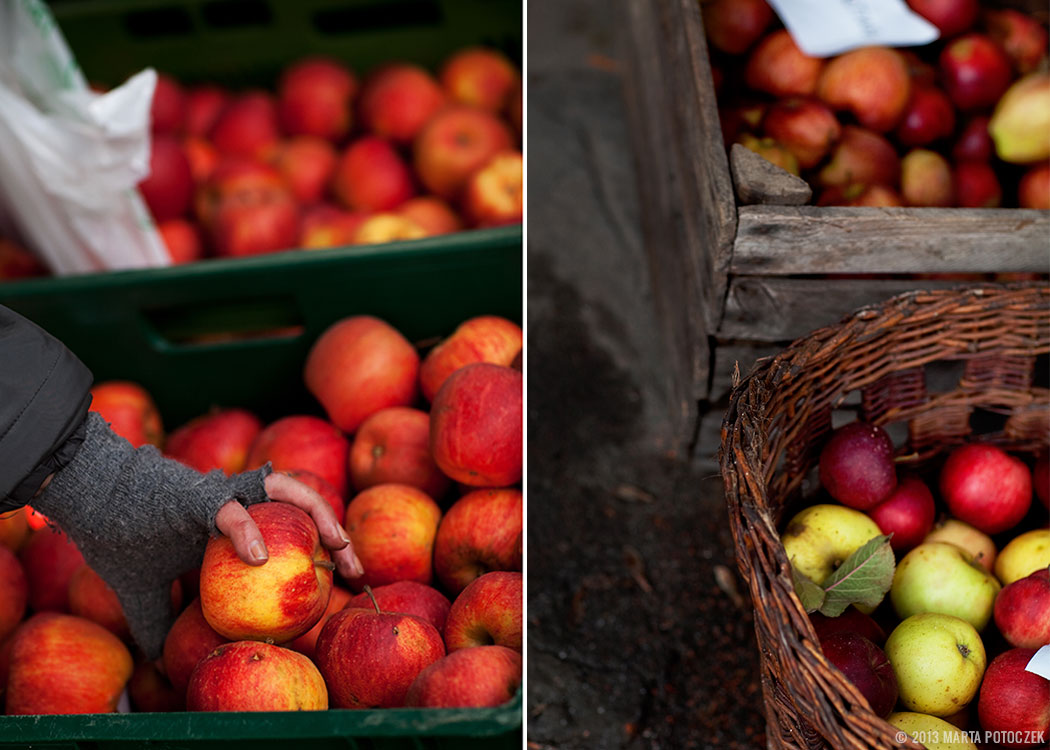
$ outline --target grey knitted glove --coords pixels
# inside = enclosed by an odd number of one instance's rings
[[[228,477],[216,469],[204,475],[162,455],[152,444],[135,449],[129,442],[112,432],[100,415],[91,411],[85,421],[85,439],[68,464],[55,474],[44,490],[33,500],[31,505],[63,529],[80,549],[87,563],[111,586],[121,602],[134,640],[149,659],[159,657],[171,622],[170,585],[176,577],[200,564],[208,536],[219,533],[214,524],[216,514],[225,503],[235,499],[246,505],[268,500],[263,481],[270,472],[270,466]]]

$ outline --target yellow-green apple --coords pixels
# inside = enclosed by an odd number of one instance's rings
[[[942,155],[929,149],[915,148],[906,153],[901,160],[901,195],[908,206],[947,207],[953,205],[954,199],[953,177],[950,165]]]
[[[1043,504],[1050,508],[1050,453],[1044,451],[1037,457],[1032,469],[1032,475],[1033,487],[1037,496]]]
[[[373,598],[382,611],[415,615],[431,623],[442,634],[452,602],[445,595],[431,586],[408,580],[384,585],[356,595],[348,602],[347,607],[369,608],[373,606],[370,602]]]
[[[749,55],[744,72],[746,84],[751,88],[778,97],[814,95],[825,64],[824,59],[807,55],[798,47],[786,29],[779,29],[768,34],[757,43]]]
[[[33,532],[19,553],[29,587],[29,606],[34,612],[49,611],[69,612],[68,592],[70,579],[74,573],[85,561],[80,551],[64,532],[47,527]]]
[[[955,518],[948,517],[939,521],[925,538],[923,542],[945,542],[954,544],[964,550],[987,571],[992,572],[997,553],[995,544],[991,537],[967,523]]]
[[[523,523],[522,492],[512,489],[479,489],[464,495],[453,504],[441,519],[434,546],[434,567],[436,576],[446,590],[455,596],[480,575],[492,571],[521,571],[522,561],[520,554]]]
[[[346,494],[348,484],[346,463],[349,450],[349,442],[337,425],[312,415],[291,415],[280,418],[266,426],[256,437],[249,452],[245,468],[254,469],[270,462],[274,471],[308,471],[328,481],[342,497]]]
[[[822,70],[815,94],[835,111],[849,111],[861,126],[877,132],[884,133],[894,129],[902,119],[911,96],[911,80],[907,63],[901,54],[895,50],[885,46],[870,46],[848,51],[831,59]]]
[[[903,619],[915,614],[930,612],[952,615],[966,621],[978,631],[983,631],[991,617],[995,599],[1001,587],[995,577],[989,573],[964,550],[952,544],[944,542],[926,542],[914,548],[903,557],[896,567],[890,591],[890,599],[898,616]]]
[[[476,646],[495,644],[505,646],[519,652],[522,648],[523,616],[523,577],[520,572],[494,571],[480,576],[470,583],[453,601],[446,622],[444,633],[445,645],[449,652]]]
[[[207,136],[220,112],[229,101],[230,95],[228,91],[218,85],[206,83],[190,87],[186,92],[186,104],[185,133],[190,136],[203,137]]]
[[[304,380],[307,388],[323,407],[332,423],[348,434],[354,433],[367,417],[383,408],[412,405],[418,393],[419,356],[414,346],[396,329],[388,323],[373,316],[359,315],[341,319],[325,330],[309,350],[304,368]]]
[[[883,533],[892,535],[890,540],[893,551],[904,551],[920,544],[933,528],[935,513],[935,505],[933,497],[926,485],[920,479],[913,477],[905,477],[897,485],[887,499],[877,505],[868,512]]]
[[[285,647],[306,655],[312,660],[316,654],[316,641],[323,627],[332,615],[348,606],[353,597],[351,592],[340,586],[334,585],[329,599],[329,603],[323,615],[310,630],[285,644]]]
[[[138,712],[171,712],[185,710],[185,690],[180,691],[175,689],[166,675],[161,672],[156,662],[146,659],[141,659],[136,664],[127,685],[128,697],[133,709]]]
[[[977,631],[966,621],[950,615],[931,612],[913,615],[903,620],[891,633],[886,642],[885,651],[892,665],[897,679],[901,704],[909,710],[944,717],[955,713],[967,705],[977,694],[986,667],[986,655],[983,643]]]
[[[14,634],[10,660],[6,700],[6,713],[10,715],[109,713],[116,711],[118,701],[132,673],[133,661],[129,650],[118,638],[100,625],[76,616],[53,612],[45,612],[32,615]]]
[[[881,648],[869,639],[856,633],[838,632],[820,640],[820,645],[825,658],[841,671],[867,700],[873,712],[880,717],[886,717],[896,704],[898,693],[897,682],[892,666]]]
[[[0,545],[0,642],[7,638],[17,627],[25,615],[28,603],[29,585],[23,567],[15,553],[5,546]]]
[[[493,707],[504,704],[512,698],[520,686],[522,678],[522,658],[520,653],[506,647],[495,645],[486,645],[453,651],[425,668],[412,683],[404,701],[406,706],[444,708]]]
[[[1050,568],[1041,568],[1023,578],[1018,579],[1004,586],[997,597],[994,605],[993,616],[997,627],[1008,643],[1015,647],[1028,648],[1037,648],[1050,643]]]
[[[969,29],[977,20],[979,8],[977,0],[906,0],[910,8],[937,27],[942,38],[947,39]]]
[[[434,397],[430,413],[431,420],[430,445],[434,460],[444,473],[458,482],[476,487],[505,487],[519,482],[522,474],[522,420],[523,374],[512,368],[480,361],[460,368],[447,378]]]
[[[346,608],[334,614],[322,629],[316,644],[316,663],[328,686],[333,707],[355,709],[400,707],[404,705],[406,693],[418,674],[425,668],[445,655],[445,648],[439,632],[429,622],[410,614],[384,612],[376,605],[371,608]]]
[[[423,229],[427,236],[437,236],[459,231],[464,227],[461,219],[445,200],[432,196],[417,196],[406,201],[398,207],[396,213],[411,220]]]
[[[232,97],[217,115],[207,137],[222,154],[265,160],[269,158],[281,139],[281,131],[278,119],[277,104],[273,95],[261,90],[249,90]]]
[[[444,61],[439,74],[441,84],[452,101],[498,114],[503,111],[520,78],[520,74],[506,55],[495,49],[483,47],[468,47],[455,52]]]
[[[390,242],[420,239],[426,236],[426,231],[412,219],[395,212],[382,212],[368,216],[356,229],[351,239],[351,244],[359,245],[378,244]]]
[[[907,711],[891,713],[886,719],[888,723],[920,742],[929,750],[977,750],[977,746],[970,740],[970,735],[945,719],[927,714]]]
[[[823,640],[829,636],[841,632],[855,633],[863,636],[877,645],[881,646],[886,641],[886,635],[882,627],[870,616],[851,605],[837,617],[829,617],[817,611],[809,614],[809,618],[813,626],[818,639]]]
[[[164,446],[164,434],[162,420],[158,409],[150,393],[139,384],[128,381],[112,380],[95,384],[91,389],[92,399],[90,409],[100,414],[114,432],[128,440],[135,448],[147,443],[160,447]]]
[[[203,258],[205,251],[201,234],[197,225],[192,221],[179,217],[157,223],[157,230],[173,264],[189,263]]]
[[[944,138],[950,137],[955,131],[955,110],[947,96],[941,89],[933,85],[917,85],[913,81],[911,96],[900,122],[894,132],[897,141],[903,145],[911,147],[926,146]]]
[[[129,639],[131,635],[124,611],[116,594],[96,572],[89,565],[83,564],[75,571],[69,580],[69,610],[71,614],[96,622],[123,640]]]
[[[956,206],[971,208],[996,208],[1001,205],[1002,197],[1002,187],[994,169],[989,163],[972,161],[958,163],[954,166],[952,174],[953,180],[953,188]]]
[[[948,42],[941,51],[939,61],[941,77],[949,97],[958,109],[970,111],[983,109],[994,106],[1010,85],[1013,75],[1010,61],[1001,47],[987,35],[977,32],[970,32]]]
[[[0,545],[5,547],[14,552],[18,552],[29,535],[30,531],[25,510],[24,508],[20,508],[0,515]]]
[[[464,213],[474,227],[488,227],[520,223],[523,215],[523,158],[521,153],[516,151],[505,151],[494,155],[469,176],[465,186],[462,201]]]
[[[818,504],[807,507],[794,516],[786,525],[781,537],[789,561],[801,573],[820,585],[850,555],[870,539],[882,535],[879,527],[869,516],[855,509],[833,504]]]
[[[358,228],[370,215],[365,212],[350,212],[329,203],[322,203],[305,209],[302,220],[299,246],[305,249],[319,249],[344,246],[351,244]]]
[[[248,512],[261,534],[268,553],[267,561],[257,567],[241,561],[228,536],[212,537],[206,546],[200,576],[200,599],[204,617],[214,630],[230,640],[266,640],[273,643],[285,643],[306,632],[315,625],[326,609],[332,586],[334,565],[327,550],[322,546],[316,526],[308,514],[297,507],[284,502],[265,502],[248,507]]]
[[[980,690],[977,707],[981,726],[987,732],[1000,737],[998,741],[1002,746],[1011,748],[1034,747],[1046,747],[1050,739],[1050,680],[1025,668],[1036,652],[1036,648],[1014,648],[997,655],[988,666]]]
[[[175,690],[184,696],[191,675],[198,662],[219,646],[229,641],[217,632],[208,624],[204,616],[199,597],[193,600],[176,618],[165,639],[162,656],[165,674]]]
[[[1005,545],[996,560],[994,570],[996,577],[1005,585],[1025,577],[1037,570],[1050,566],[1050,529],[1043,528],[1030,530],[1015,537]]]
[[[169,74],[158,71],[150,109],[150,129],[154,135],[181,132],[184,128],[187,108],[186,93],[181,84]]]
[[[952,515],[991,535],[1010,529],[1020,521],[1028,511],[1032,498],[1031,475],[1027,466],[1019,459],[992,445],[971,443],[952,449],[942,467],[939,476],[940,492]]]
[[[492,315],[484,315],[471,318],[459,324],[450,336],[437,344],[424,358],[419,371],[421,390],[427,401],[432,402],[435,395],[448,376],[465,365],[480,362],[509,366],[523,345],[523,335],[521,327],[506,318]]]
[[[220,645],[198,663],[191,676],[186,693],[186,706],[189,711],[299,711],[326,710],[328,706],[328,691],[320,672],[311,660],[298,652],[272,644],[249,640],[243,640]]]
[[[349,473],[352,486],[359,491],[376,485],[390,483],[411,485],[422,490],[433,499],[440,500],[448,489],[450,482],[437,466],[431,455],[429,446],[430,418],[428,413],[411,407],[390,407],[376,412],[364,421],[355,434],[349,453]]]
[[[262,429],[262,422],[254,413],[242,408],[226,408],[216,410],[195,418],[171,432],[165,444],[165,454],[203,473],[218,468],[228,475],[243,471],[246,465],[249,451]]]
[[[310,471],[304,470],[284,470],[283,473],[306,485],[317,492],[332,508],[337,519],[341,519],[345,516],[346,500],[337,491],[329,481]]]
[[[350,144],[338,158],[331,184],[333,194],[343,206],[349,209],[376,212],[391,211],[415,194],[415,187],[410,168],[393,145],[378,136],[363,136]]]
[[[710,44],[717,49],[732,55],[742,54],[759,39],[773,20],[773,11],[765,0],[712,0],[701,5],[704,30]]]
[[[800,175],[800,169],[797,158],[793,152],[785,146],[772,138],[766,137],[760,138],[749,133],[743,133],[738,136],[736,142],[761,156],[771,163],[796,176]]]
[[[420,489],[405,484],[380,484],[367,489],[356,495],[348,505],[344,525],[365,571],[363,576],[353,582],[353,587],[378,586],[408,579],[429,585],[433,577],[433,546],[441,512],[436,502]]]
[[[434,115],[419,133],[413,145],[413,156],[416,173],[428,191],[446,200],[456,200],[471,175],[496,154],[514,148],[514,138],[507,124],[495,115],[480,109],[461,105],[448,107]]]
[[[446,102],[446,95],[433,75],[421,66],[405,62],[397,62],[385,65],[370,73],[364,82],[357,103],[357,109],[361,126],[368,132],[399,144],[410,144],[425,124]]]
[[[275,148],[272,158],[275,166],[287,183],[295,199],[304,206],[312,205],[320,202],[326,197],[329,184],[336,166],[337,154],[334,147],[329,141],[314,136],[298,136],[282,142]]]
[[[1012,8],[988,8],[983,11],[982,20],[989,36],[1001,46],[1018,74],[1023,75],[1035,70],[1047,54],[1048,34],[1042,24],[1031,15]]]
[[[762,130],[765,135],[772,138],[792,152],[797,159],[800,168],[807,169],[814,167],[824,158],[841,135],[841,126],[833,112],[819,100],[809,97],[789,97],[770,104],[762,120]]]
[[[899,180],[900,160],[895,147],[880,133],[853,125],[844,125],[841,139],[832,148],[830,157],[817,174],[817,183],[822,186],[845,186],[851,184],[896,184]]]
[[[1018,185],[1018,206],[1024,208],[1047,210],[1050,209],[1050,162],[1046,162],[1027,169],[1020,179]],[[1043,503],[1047,504],[1046,498],[1050,495],[1045,488],[1046,480],[1045,467],[1042,481],[1044,485],[1042,491],[1037,493]],[[1033,469],[1033,482],[1035,485],[1035,470],[1041,465],[1037,462]]]
[[[340,140],[351,130],[353,115],[353,102],[358,90],[358,83],[355,75],[347,66],[331,58],[316,56],[296,61],[284,70],[278,82],[278,100],[277,109],[281,126],[288,135],[310,135],[334,141]]]

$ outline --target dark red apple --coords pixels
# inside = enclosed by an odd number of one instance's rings
[[[952,37],[972,27],[977,19],[979,9],[977,0],[907,0],[908,5],[917,13],[938,27],[942,38]]]
[[[834,498],[845,505],[861,510],[869,510],[889,497],[897,485],[893,444],[887,433],[880,427],[868,423],[857,421],[845,425],[834,431],[822,449],[819,461],[819,475],[822,486]]]
[[[954,191],[957,205],[961,207],[974,208],[996,208],[1000,206],[1002,201],[1002,189],[997,175],[992,167],[988,163],[982,162],[958,162],[953,170],[953,179]]]
[[[180,217],[186,214],[192,202],[194,186],[190,164],[179,140],[173,136],[160,134],[153,135],[150,157],[150,174],[137,186],[156,222]]]
[[[809,617],[819,640],[824,640],[835,633],[846,632],[858,634],[881,646],[886,641],[886,634],[882,627],[869,615],[862,612],[851,605],[837,617],[830,617],[817,612],[810,613]]]
[[[1037,458],[1032,470],[1032,476],[1033,486],[1036,494],[1043,504],[1050,508],[1050,453],[1042,452]]]
[[[892,710],[897,701],[898,689],[896,677],[889,660],[881,648],[867,638],[856,633],[837,632],[820,641],[821,647],[825,657],[847,677],[868,701],[873,712],[885,718]]]
[[[951,451],[940,472],[939,481],[940,492],[952,515],[988,534],[996,534],[1011,528],[1024,518],[1031,504],[1032,492],[1031,474],[1028,468],[1021,460],[990,444],[973,443],[960,446]]]
[[[1043,25],[1032,16],[1012,8],[987,8],[981,16],[989,36],[1001,46],[1013,65],[1018,74],[1023,75],[1036,69],[1047,54],[1048,34]]]
[[[996,103],[1012,82],[1013,76],[1010,60],[1000,46],[987,35],[973,32],[959,37],[944,47],[939,58],[939,65],[946,91],[957,108],[969,111],[988,108]]]
[[[999,734],[1001,745],[1005,747],[1045,747],[1050,735],[1050,681],[1036,673],[1025,670],[1036,649],[1014,648],[995,657],[987,667],[981,684],[977,707],[981,726],[987,732]]]
[[[151,128],[154,133],[176,134],[183,130],[187,112],[187,101],[185,91],[179,82],[170,75],[158,72],[156,84],[151,105]]]
[[[908,477],[901,480],[888,498],[873,508],[868,512],[884,534],[891,534],[891,545],[894,551],[903,551],[920,544],[933,527],[935,516],[935,503],[932,494],[922,481],[913,477]]]
[[[997,627],[1007,641],[1014,647],[1037,648],[1050,643],[1050,569],[1042,568],[1024,577],[1007,584],[996,596],[993,611],[993,616]]]
[[[989,117],[985,115],[978,115],[970,119],[961,130],[952,149],[952,157],[956,163],[969,161],[988,162],[994,154],[994,145],[988,129]]]
[[[701,4],[704,29],[708,39],[713,47],[729,54],[740,54],[746,51],[764,32],[773,20],[774,16],[773,11],[765,0],[715,0]]]
[[[913,86],[912,94],[901,121],[896,130],[896,138],[903,146],[922,146],[950,136],[954,132],[955,122],[955,111],[947,95],[941,89],[931,86]]]

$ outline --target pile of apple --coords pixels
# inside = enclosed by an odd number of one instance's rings
[[[908,49],[868,46],[828,58],[809,57],[800,50],[786,29],[778,25],[766,0],[710,0],[702,5],[723,134],[727,147],[738,142],[811,184],[818,205],[1050,208],[1050,146],[1045,135],[1050,125],[1050,75],[1047,71],[1048,33],[1042,22],[1013,8],[980,7],[977,0],[908,0],[908,5],[940,30],[940,38],[932,44]]]
[[[314,342],[304,364],[304,383],[324,414],[290,414],[268,424],[244,408],[216,408],[166,434],[155,403],[141,384],[111,380],[94,385],[92,407],[136,447],[149,443],[196,470],[235,473],[267,464],[315,488],[330,504],[349,535],[365,573],[347,581],[338,574],[310,516],[294,505],[275,501],[248,506],[270,554],[261,567],[242,563],[226,536],[210,539],[199,567],[172,583],[173,622],[159,660],[148,661],[134,645],[119,600],[65,535],[25,508],[0,519],[0,689],[9,715],[114,712],[125,688],[133,710],[143,711],[495,706],[513,697],[522,678],[522,330],[510,320],[488,315],[473,317],[424,354],[388,322],[363,314],[337,321]]]
[[[781,535],[799,594],[812,620],[825,658],[853,682],[875,713],[916,737],[961,728],[1006,747],[1046,747],[1050,739],[1050,681],[1025,669],[1038,648],[1050,644],[1050,463],[1045,451],[1030,464],[989,443],[971,442],[954,447],[927,475],[898,471],[891,439],[883,428],[858,421],[837,428],[821,449],[818,478],[828,500],[807,506],[788,521]],[[822,603],[837,597],[837,606],[827,610]],[[974,747],[966,739],[954,747]]]

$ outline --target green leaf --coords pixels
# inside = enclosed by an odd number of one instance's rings
[[[795,591],[807,613],[811,613],[819,609],[824,602],[825,598],[825,593],[823,589],[810,578],[804,574],[798,571],[792,563],[791,568],[792,577]]]
[[[824,599],[819,611],[829,617],[837,617],[851,604],[859,604],[876,607],[891,587],[895,568],[895,558],[887,534],[869,540],[846,559],[823,584]]]

